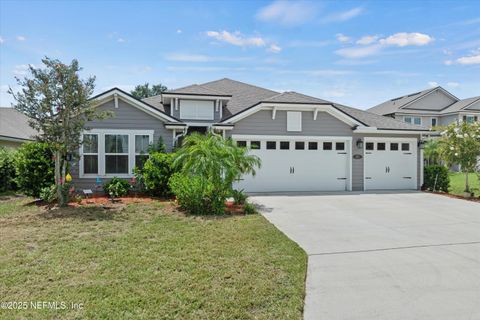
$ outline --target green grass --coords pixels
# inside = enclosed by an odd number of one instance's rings
[[[463,196],[465,188],[465,174],[454,172],[449,173],[450,181],[450,186],[449,191],[450,193]],[[477,175],[472,173],[473,174],[469,174],[469,184],[471,191],[475,193],[475,196],[480,196],[480,183],[478,179]]]
[[[303,251],[260,215],[211,218],[186,217],[172,210],[171,204],[158,202],[130,205],[123,208],[109,210],[99,207],[57,209],[51,211],[28,204],[29,198],[0,199],[0,296],[3,301],[63,301],[67,303],[84,303],[82,310],[0,310],[0,318],[61,319],[250,319],[301,319],[302,315],[307,257]]]

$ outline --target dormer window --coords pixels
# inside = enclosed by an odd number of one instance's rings
[[[180,119],[199,120],[214,120],[214,101],[196,100],[180,100]]]

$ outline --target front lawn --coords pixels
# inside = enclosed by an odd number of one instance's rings
[[[0,310],[0,318],[20,318],[37,319],[52,318],[71,319],[90,318],[113,319],[137,318],[146,319],[301,319],[302,315],[307,257],[303,251],[260,215],[208,218],[186,217],[176,212],[170,203],[155,202],[130,205],[107,210],[100,206],[51,210],[27,204],[31,199],[5,196],[0,199],[0,296],[3,301],[28,302],[32,301],[65,302],[68,309],[18,310]],[[70,310],[71,303],[84,304],[82,309]]]
[[[463,196],[465,188],[465,173],[452,172],[449,174],[450,180],[450,186],[449,191],[450,193]],[[469,181],[470,189],[475,192],[475,196],[480,196],[480,183],[476,174],[471,173],[469,176]]]

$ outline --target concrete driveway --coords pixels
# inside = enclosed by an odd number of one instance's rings
[[[480,204],[426,193],[413,192],[407,193],[315,195],[301,196],[253,196],[252,201],[260,205],[263,215],[304,249],[309,257],[307,280],[307,290],[304,319],[383,319],[456,319],[480,319]]]

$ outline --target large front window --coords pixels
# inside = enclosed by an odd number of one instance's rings
[[[115,176],[124,177],[131,177],[133,174],[133,169],[136,167],[142,168],[145,162],[148,158],[149,145],[153,142],[153,130],[125,130],[103,129],[92,129],[83,135],[83,145],[81,149],[80,176],[94,177],[98,176],[111,177]]]

